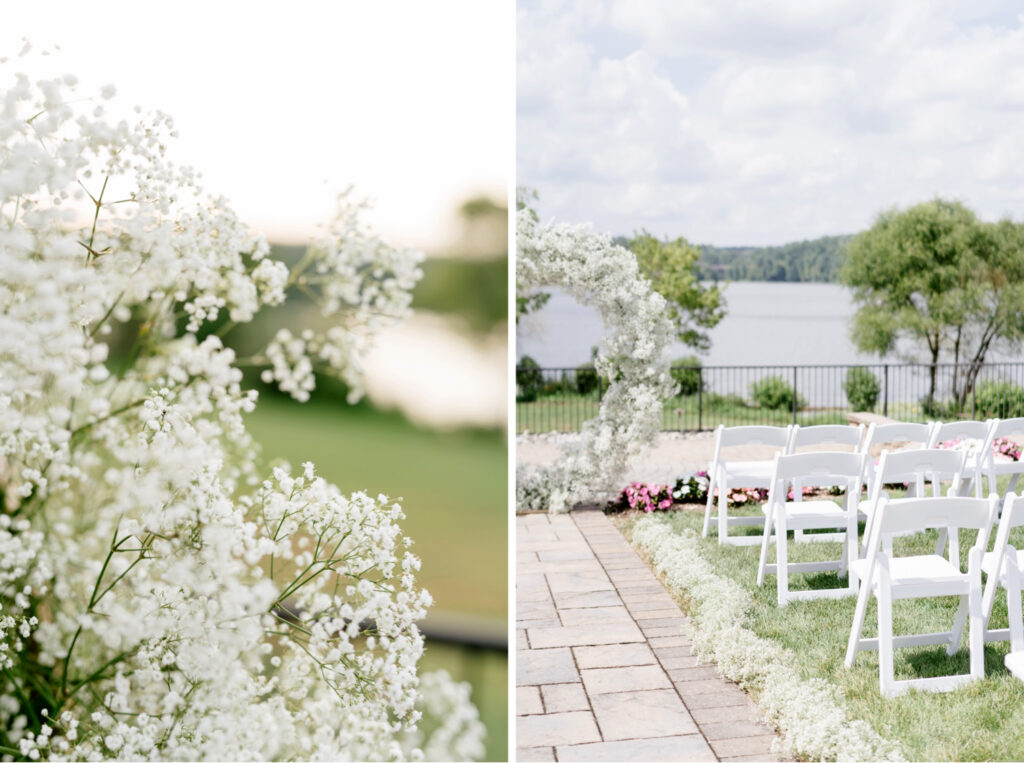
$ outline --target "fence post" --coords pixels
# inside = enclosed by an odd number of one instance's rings
[[[702,366],[698,366],[698,432],[703,431],[702,424],[702,395],[703,389]]]
[[[598,371],[597,375],[598,379],[598,401],[600,406],[602,399],[602,387],[603,387],[601,374]]]
[[[889,365],[885,363],[884,368],[883,405],[883,415],[887,417],[888,415],[888,395],[889,373]]]
[[[793,425],[797,424],[797,408],[798,404],[797,381],[797,366],[793,366],[793,389],[792,412]]]

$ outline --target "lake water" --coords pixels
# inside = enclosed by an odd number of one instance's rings
[[[788,365],[873,363],[879,360],[876,355],[859,353],[848,338],[850,320],[854,312],[851,294],[845,286],[829,283],[731,282],[724,290],[727,303],[726,317],[710,332],[712,350],[701,358],[704,365]],[[552,297],[542,310],[523,319],[517,328],[516,358],[528,355],[544,367],[573,367],[590,360],[590,347],[598,344],[604,331],[598,310],[582,305],[561,290],[551,289]],[[689,348],[679,343],[672,350],[673,358],[693,354]]]

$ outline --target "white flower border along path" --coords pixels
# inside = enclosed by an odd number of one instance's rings
[[[538,224],[529,210],[521,210],[517,217],[517,288],[558,286],[582,303],[596,306],[611,333],[603,337],[595,364],[598,373],[612,379],[596,418],[584,423],[580,441],[566,451],[559,465],[518,467],[516,477],[516,511],[547,510],[557,514],[584,500],[602,499],[617,489],[629,460],[642,453],[660,429],[662,401],[674,391],[666,352],[674,336],[672,323],[665,315],[665,299],[653,290],[647,280],[641,275],[634,254],[612,242],[611,236],[594,233],[585,226]]]
[[[788,650],[756,635],[745,626],[746,614],[752,605],[749,594],[738,584],[716,573],[700,553],[699,538],[689,529],[677,535],[659,518],[649,515],[637,520],[629,534],[631,542],[650,562],[672,592],[688,600],[693,629],[690,634],[695,652],[702,660],[716,662],[720,673],[756,695],[756,703],[765,715],[765,721],[782,732],[782,753],[799,759],[835,761],[850,760],[906,760],[899,745],[878,735],[865,721],[848,719],[835,689],[822,679],[806,680],[800,677]]]

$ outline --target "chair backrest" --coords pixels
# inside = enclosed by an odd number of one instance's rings
[[[1010,531],[1014,528],[1024,525],[1024,495],[1019,496],[1011,492],[1003,506],[1002,513],[997,530],[993,551],[1000,559],[1008,543]]]
[[[963,470],[966,454],[960,451],[932,448],[908,451],[884,452],[875,470],[874,479],[871,485],[871,499],[877,499],[884,484],[902,482],[913,483],[917,488],[919,496],[924,496],[924,481],[932,482],[933,496],[939,496],[939,482],[943,475],[953,475],[954,487],[958,487],[960,476]]]
[[[999,498],[994,494],[986,498],[979,498],[956,496],[905,499],[898,502],[882,501],[879,507],[878,520],[874,523],[873,534],[896,534],[938,528],[976,529],[980,531],[976,545],[983,548],[987,545],[988,535],[998,510]]]
[[[798,448],[815,445],[834,445],[847,446],[854,450],[860,447],[863,434],[863,424],[854,427],[846,425],[820,425],[804,427],[796,424],[791,433],[788,454],[796,453]]]
[[[869,427],[863,443],[862,450],[866,452],[876,445],[919,443],[922,448],[927,447],[931,437],[932,424],[898,422],[891,424],[880,424],[872,423]]]
[[[950,422],[938,422],[933,425],[932,436],[928,446],[933,448],[944,442],[961,439],[979,440],[983,443],[987,441],[991,425],[990,422],[974,421],[954,421]]]
[[[1018,418],[1000,419],[993,419],[989,422],[993,425],[992,434],[993,438],[1007,437],[1012,434],[1024,434],[1024,417],[1016,417]]]
[[[716,452],[719,448],[746,445],[758,445],[785,448],[789,439],[790,427],[762,426],[745,426],[725,427],[721,424],[716,430]]]
[[[780,455],[776,456],[772,488],[780,487],[784,488],[787,482],[798,481],[819,486],[840,486],[859,492],[866,459],[863,454],[825,451]]]

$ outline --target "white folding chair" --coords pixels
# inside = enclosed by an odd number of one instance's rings
[[[990,441],[991,422],[972,421],[934,422],[928,448],[935,448],[948,441],[961,440],[965,441],[965,447],[961,447],[967,454],[959,490],[964,495],[970,494],[972,486],[976,497],[983,497],[982,475],[988,462],[985,452],[986,446]],[[944,475],[942,479],[951,479],[953,475]]]
[[[814,572],[836,570],[840,578],[847,576],[849,566],[857,557],[857,504],[862,483],[865,457],[860,453],[812,452],[777,456],[767,503],[762,507],[766,517],[762,538],[757,580],[758,587],[762,585],[766,574],[775,574],[777,578],[778,606],[785,606],[789,601],[817,598],[835,598],[856,595],[856,585],[852,577],[844,588],[789,591],[789,572]],[[843,552],[837,561],[789,563],[787,532],[792,529],[839,529]],[[846,489],[844,507],[831,500],[787,501],[789,485],[802,480],[821,486],[839,486]],[[768,548],[774,536],[776,551],[776,564],[768,564]]]
[[[880,424],[872,423],[868,428],[861,446],[861,451],[868,454],[866,482],[870,487],[874,482],[874,476],[876,463],[875,458],[881,454],[871,452],[878,449],[894,451],[899,451],[926,448],[931,438],[932,424],[899,422],[890,424]]]
[[[877,515],[877,508],[883,499],[891,503],[912,500],[913,496],[927,497],[926,483],[930,483],[932,497],[942,497],[940,475],[953,474],[951,494],[956,495],[966,455],[961,451],[937,449],[921,449],[894,452],[883,451],[880,461],[874,471],[873,480],[869,485],[869,498],[859,504],[861,514],[867,518],[860,557],[864,557],[867,552],[873,518]],[[885,490],[885,484],[906,483],[908,487],[907,498],[891,500]],[[954,530],[950,535],[950,561],[957,559],[959,554],[958,537]],[[886,551],[891,554],[891,535],[885,535],[882,540]],[[942,534],[935,553],[940,553],[947,536]]]
[[[998,497],[993,495],[986,499],[957,496],[909,499],[898,503],[882,501],[872,527],[867,558],[855,561],[852,570],[861,583],[845,659],[845,666],[852,667],[858,650],[878,649],[881,693],[890,698],[913,688],[930,691],[950,691],[968,682],[984,677],[984,626],[981,575],[982,558],[998,508]],[[970,673],[896,681],[894,669],[894,648],[944,643],[949,656],[957,651],[962,628],[956,624],[969,614]],[[979,538],[969,552],[967,571],[938,554],[896,557],[882,549],[882,537],[887,534],[941,527],[947,529],[977,529]],[[893,636],[892,602],[898,599],[952,596],[960,596],[960,605],[954,618],[954,627],[947,632]],[[878,637],[861,638],[868,601],[872,595],[878,599]]]
[[[985,625],[985,642],[1011,640],[1011,649],[1015,651],[1024,649],[1024,625],[1022,619],[1020,592],[1024,584],[1024,550],[1017,549],[1009,543],[1009,534],[1013,528],[1024,525],[1024,497],[1010,493],[1003,507],[992,551],[984,555],[982,569],[987,576],[982,600]],[[993,629],[989,627],[996,591],[1001,586],[1007,590],[1007,604],[1009,628]]]
[[[861,446],[864,430],[863,424],[855,426],[835,425],[793,426],[786,454],[793,454],[801,452],[801,448],[829,446],[829,451],[840,451],[857,452]],[[794,533],[795,542],[810,542],[815,541],[834,542],[842,538],[834,533],[825,533],[805,534],[802,529],[796,529]],[[798,481],[793,486],[794,501],[801,501],[803,487],[823,487]]]
[[[718,543],[737,545],[753,545],[760,541],[756,536],[728,536],[729,526],[761,525],[764,521],[762,516],[728,516],[728,493],[731,488],[767,488],[770,483],[773,467],[773,460],[755,461],[739,461],[726,459],[723,449],[744,446],[756,445],[776,448],[783,453],[788,446],[790,427],[754,426],[725,427],[721,425],[715,429],[715,441],[714,456],[708,470],[709,483],[702,535],[708,538],[711,522],[715,491],[718,490]]]
[[[989,421],[991,428],[984,452],[988,460],[983,469],[988,476],[988,484],[989,492],[997,492],[996,481],[1000,476],[1011,475],[1009,483],[1001,495],[1004,500],[1009,494],[1013,493],[1021,476],[1024,472],[1024,459],[1019,461],[1005,460],[997,460],[994,450],[995,440],[1003,438],[1007,438],[1011,435],[1018,435],[1016,442],[1024,443],[1024,418],[1013,418],[1009,419],[993,419]]]

